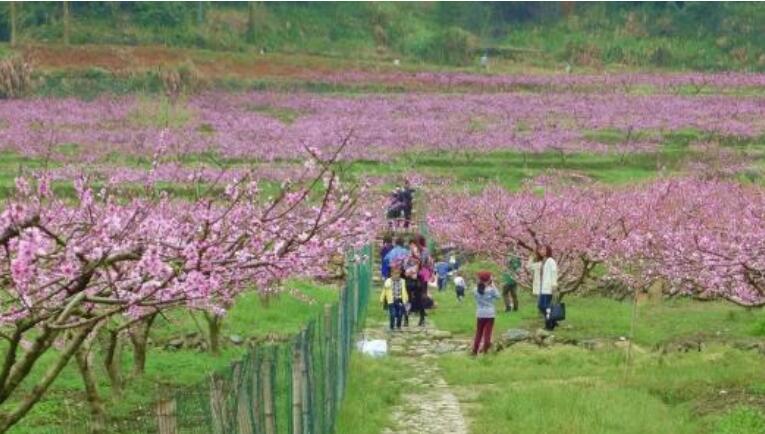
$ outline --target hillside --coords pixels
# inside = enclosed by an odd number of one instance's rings
[[[409,65],[477,65],[480,55],[488,53],[492,61],[549,69],[578,68],[596,71],[600,68],[765,71],[765,6],[755,3],[699,3],[695,2],[586,4],[568,2],[548,3],[289,3],[235,2],[155,3],[121,2],[27,3],[11,2],[0,5],[0,39],[20,46],[46,44],[143,46],[150,45],[248,53],[287,53],[312,54],[353,61],[391,61],[396,58]]]

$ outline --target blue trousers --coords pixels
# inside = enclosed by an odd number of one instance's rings
[[[440,275],[437,279],[437,282],[438,290],[441,291],[443,290],[445,286],[447,281],[447,277],[446,276],[442,277]]]
[[[545,328],[549,330],[554,329],[557,324],[557,321],[548,320],[546,316],[547,310],[552,304],[552,294],[540,294],[538,300],[538,308],[540,312],[545,318]]]
[[[405,308],[403,303],[401,299],[397,299],[392,303],[388,304],[389,317],[390,323],[390,329],[393,330],[395,324],[395,327],[400,329],[403,315]]]

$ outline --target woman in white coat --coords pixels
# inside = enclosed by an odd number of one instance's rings
[[[538,296],[538,308],[543,317],[547,317],[548,310],[552,304],[553,296],[558,288],[558,270],[556,261],[552,257],[552,249],[549,245],[545,247],[544,255],[536,253],[535,257],[531,257],[527,266],[532,274],[532,292]],[[546,329],[551,330],[557,325],[555,321],[546,320],[545,325]]]

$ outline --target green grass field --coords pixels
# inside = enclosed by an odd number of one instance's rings
[[[472,433],[635,433],[736,433],[759,434],[765,432],[765,362],[761,353],[737,349],[732,342],[761,342],[765,333],[765,313],[720,302],[702,303],[683,299],[640,302],[632,356],[628,363],[625,347],[608,345],[592,350],[569,344],[560,344],[545,348],[529,344],[517,344],[502,351],[473,359],[464,354],[450,354],[436,359],[443,375],[459,399]],[[341,427],[364,427],[360,432],[378,433],[392,422],[385,417],[396,403],[394,397],[408,391],[402,384],[402,374],[394,374],[396,358],[371,359],[354,353],[355,367],[341,415]],[[595,339],[612,343],[629,334],[632,303],[593,296],[567,298],[568,318],[554,333],[559,342]],[[439,328],[470,339],[475,329],[474,304],[470,298],[459,304],[451,288],[434,296],[438,306],[428,317]],[[532,331],[542,326],[532,297],[524,292],[520,312],[498,315],[494,331],[495,342],[507,329],[521,327]],[[704,350],[685,352],[670,350],[664,354],[658,347],[686,339],[702,339]],[[373,298],[367,323],[383,323],[386,315]],[[486,267],[486,263],[468,266],[468,270]]]
[[[227,368],[232,362],[243,356],[247,349],[245,345],[237,346],[229,342],[229,336],[237,335],[243,338],[274,339],[290,336],[299,331],[302,325],[323,311],[324,305],[337,301],[338,290],[334,286],[320,285],[305,281],[291,280],[284,285],[290,291],[265,299],[255,292],[242,293],[224,321],[222,330],[223,346],[220,356],[214,356],[210,352],[184,348],[177,350],[166,349],[164,345],[174,338],[184,337],[189,333],[206,334],[206,326],[201,314],[182,309],[169,311],[167,315],[157,319],[150,336],[153,344],[147,359],[145,374],[139,377],[129,378],[122,396],[118,398],[112,395],[106,372],[99,363],[95,367],[99,390],[106,402],[107,413],[114,426],[129,425],[136,416],[147,414],[146,408],[152,406],[162,389],[190,386],[204,380],[212,372]],[[50,432],[78,432],[77,427],[85,429],[89,413],[84,394],[84,388],[75,364],[71,362],[52,385],[51,389],[20,423],[8,431],[13,434]],[[126,373],[130,372],[134,355],[127,344],[122,353],[122,363]],[[47,363],[42,363],[33,373],[32,382],[47,368]],[[101,351],[97,344],[96,351]]]

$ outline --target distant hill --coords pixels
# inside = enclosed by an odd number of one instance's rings
[[[211,2],[41,2],[37,3],[7,2],[0,5],[0,40],[10,41],[13,32],[17,44],[48,43],[131,45],[160,45],[230,51],[303,53],[364,59],[406,59],[410,61],[449,65],[477,64],[482,53],[540,67],[563,66],[598,68],[613,65],[637,68],[661,68],[695,70],[765,71],[765,4],[755,3],[641,2],[595,3],[556,2],[552,3],[479,3],[444,2],[424,3],[252,2],[215,3]]]

